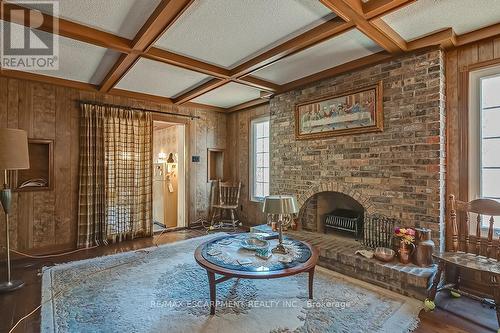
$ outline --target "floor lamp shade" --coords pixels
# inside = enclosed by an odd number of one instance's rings
[[[1,128],[0,131],[0,170],[8,170],[29,169],[29,161],[27,131],[17,129]]]
[[[5,214],[6,251],[7,261],[7,281],[0,283],[0,293],[13,291],[22,287],[24,282],[17,280],[11,280],[10,246],[9,233],[9,214],[11,207],[12,195],[8,183],[7,174],[9,170],[29,169],[29,159],[27,133],[23,130],[16,129],[0,128],[0,170],[4,170],[4,183],[3,187],[0,191],[0,201]]]

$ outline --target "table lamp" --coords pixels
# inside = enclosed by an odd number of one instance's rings
[[[4,183],[3,188],[0,192],[0,201],[5,214],[6,228],[6,243],[7,265],[7,281],[0,283],[0,293],[11,291],[21,288],[25,283],[18,280],[11,280],[10,246],[9,239],[9,215],[11,207],[12,194],[8,184],[8,170],[29,169],[29,164],[28,143],[26,131],[17,129],[0,128],[0,170],[4,170]]]
[[[299,212],[297,201],[294,196],[286,195],[272,195],[265,198],[263,206],[263,212],[268,214],[268,222],[274,222],[277,224],[279,235],[279,244],[271,251],[274,253],[285,254],[289,252],[283,244],[283,236],[282,234],[283,226],[287,226],[291,224],[293,217],[292,215]]]

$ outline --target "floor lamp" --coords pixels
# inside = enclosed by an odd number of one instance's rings
[[[11,280],[10,246],[9,239],[9,215],[11,207],[12,194],[8,184],[8,170],[29,169],[29,164],[28,143],[26,130],[0,128],[0,170],[4,170],[4,183],[3,188],[0,192],[0,201],[5,215],[6,227],[6,244],[7,266],[7,281],[0,283],[0,293],[11,291],[21,288],[25,283],[18,280]]]

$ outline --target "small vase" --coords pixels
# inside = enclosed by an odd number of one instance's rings
[[[397,252],[399,253],[399,261],[403,264],[407,264],[410,262],[412,254],[416,246],[412,243],[408,244],[405,242],[401,240],[399,246],[399,248]]]

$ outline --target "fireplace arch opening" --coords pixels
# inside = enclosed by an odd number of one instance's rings
[[[336,233],[354,236],[354,238],[358,238],[362,237],[365,208],[354,198],[342,192],[328,191],[323,191],[314,194],[307,199],[300,210],[298,218],[300,228],[307,231],[323,233]]]

